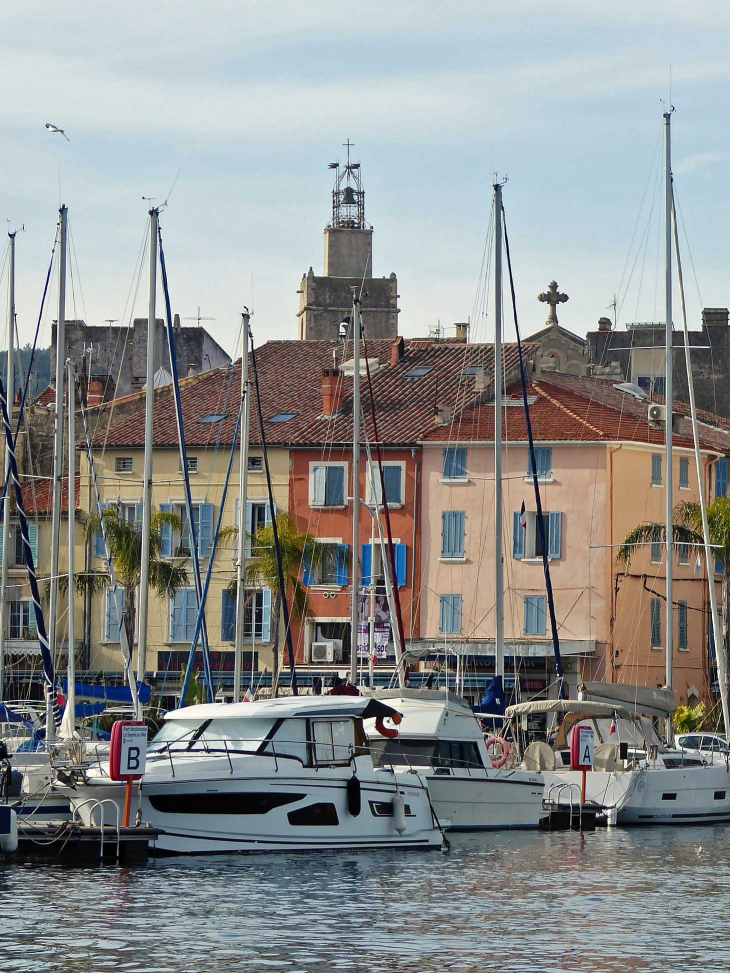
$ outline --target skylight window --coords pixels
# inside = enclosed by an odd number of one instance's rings
[[[297,412],[281,412],[268,421],[275,423],[284,423],[289,421],[300,414]]]
[[[487,370],[485,365],[476,364],[472,365],[469,365],[464,368],[461,373],[461,377],[472,376],[476,376],[479,372]]]
[[[202,418],[198,420],[199,423],[204,424],[216,424],[221,422],[228,418],[230,414],[212,414]]]
[[[407,379],[417,379],[423,377],[432,371],[434,366],[415,366],[403,377]]]

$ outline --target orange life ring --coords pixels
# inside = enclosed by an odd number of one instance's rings
[[[504,738],[497,736],[492,736],[485,740],[485,745],[488,751],[490,745],[499,744],[502,750],[502,754],[500,758],[496,760],[490,756],[492,768],[497,769],[503,767],[506,763],[509,757],[510,751],[510,747],[508,743]]]
[[[378,733],[384,737],[389,738],[396,738],[399,732],[396,728],[386,728],[383,723],[384,717],[376,717],[375,723],[375,727]],[[394,712],[389,718],[397,727],[402,721],[402,716],[399,712]]]

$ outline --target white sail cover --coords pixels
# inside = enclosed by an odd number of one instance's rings
[[[652,689],[628,684],[616,684],[601,682],[584,682],[579,687],[580,699],[619,705],[634,711],[650,716],[665,717],[675,711],[678,706],[672,690],[667,688]]]
[[[594,702],[579,700],[538,700],[513,705],[506,708],[505,717],[509,719],[515,716],[548,713],[577,713],[589,716],[599,716],[611,719],[614,714],[620,717],[631,719],[631,713],[623,707],[602,702]]]

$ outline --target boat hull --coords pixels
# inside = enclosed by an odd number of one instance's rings
[[[543,788],[542,778],[538,775],[522,771],[513,771],[500,775],[474,771],[469,775],[459,775],[457,771],[447,776],[434,773],[425,774],[434,810],[440,822],[448,822],[445,826],[447,831],[464,831],[520,829],[537,828],[544,815],[542,808]]]
[[[434,828],[425,786],[396,783],[405,805],[405,829],[401,835],[396,829],[392,806],[396,786],[394,775],[384,775],[382,780],[360,781],[361,811],[356,817],[348,809],[347,778],[330,779],[320,772],[315,779],[295,775],[272,778],[233,776],[226,779],[144,779],[141,789],[134,787],[133,817],[139,807],[141,820],[162,831],[152,847],[155,852],[178,854],[330,850],[335,849],[412,848],[438,847],[441,843],[440,833]],[[77,787],[69,796],[83,823],[98,823],[103,809],[105,823],[116,824],[116,814],[123,815],[125,785],[99,779]],[[101,800],[114,802],[99,806]]]

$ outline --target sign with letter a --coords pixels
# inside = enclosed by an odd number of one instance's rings
[[[147,735],[147,727],[143,722],[133,721],[119,721],[112,726],[110,754],[110,776],[112,780],[138,780],[145,774]]]
[[[595,734],[592,727],[578,726],[573,728],[571,736],[571,770],[587,770],[592,769],[594,761]]]

